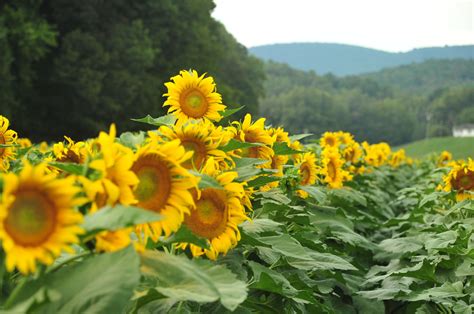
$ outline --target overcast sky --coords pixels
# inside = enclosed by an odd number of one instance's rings
[[[224,24],[229,32],[240,42],[248,47],[266,44],[296,42],[321,42],[350,44],[394,52],[410,50],[414,48],[451,45],[474,44],[473,16],[474,0],[307,0],[215,0],[216,6],[213,16]]]

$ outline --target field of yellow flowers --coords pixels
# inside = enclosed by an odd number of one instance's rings
[[[351,134],[343,132],[327,132],[318,140],[308,134],[290,135],[281,127],[265,126],[265,118],[253,119],[248,113],[243,120],[222,124],[239,109],[226,109],[211,77],[192,71],[182,71],[168,82],[164,105],[169,108],[168,115],[158,118],[146,117],[135,121],[156,126],[154,131],[117,134],[115,125],[91,139],[77,142],[66,136],[64,142],[32,144],[28,139],[19,137],[6,117],[0,116],[0,171],[1,311],[7,313],[157,313],[161,312],[252,313],[470,313],[474,310],[474,161],[453,160],[448,152],[423,160],[412,160],[384,143],[373,144],[356,142]]]

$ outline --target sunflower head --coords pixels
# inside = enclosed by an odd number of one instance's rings
[[[208,239],[210,245],[209,249],[204,249],[192,244],[184,243],[179,246],[184,249],[189,246],[193,256],[199,256],[204,254],[211,259],[216,259],[219,254],[226,254],[229,250],[235,246],[240,239],[240,233],[238,229],[239,224],[248,219],[245,213],[244,205],[246,195],[243,184],[236,182],[237,172],[220,172],[211,158],[206,164],[202,170],[203,173],[213,177],[222,185],[222,189],[208,188],[192,194],[196,205],[185,217],[184,223],[192,232],[201,237]]]
[[[134,154],[131,149],[122,145],[115,141],[116,130],[113,124],[110,129],[109,133],[101,132],[93,145],[94,149],[93,158],[94,160],[90,162],[89,166],[101,175],[92,179],[81,177],[79,179],[83,185],[87,195],[92,202],[92,206],[91,211],[94,211],[106,205],[112,206],[117,204],[130,205],[137,202],[132,191],[138,183],[138,179],[135,174],[131,169],[134,161]]]
[[[319,170],[318,166],[316,164],[316,157],[314,153],[309,152],[307,153],[301,154],[296,158],[295,163],[298,169],[298,173],[300,178],[300,185],[312,185],[316,183]],[[304,190],[297,190],[298,194],[305,199],[308,195]]]
[[[172,127],[166,126],[159,127],[158,133],[162,141],[171,141],[177,139],[181,140],[181,144],[187,152],[191,152],[193,153],[192,157],[183,163],[183,166],[188,169],[201,169],[209,157],[214,157],[214,160],[219,164],[224,164],[232,161],[226,153],[219,149],[219,147],[228,143],[232,134],[224,131],[222,127],[217,127],[211,122],[207,120],[187,123],[183,125],[176,124]]]
[[[452,154],[449,152],[445,150],[439,156],[437,160],[437,165],[441,167],[447,165],[448,162],[452,160]]]
[[[471,158],[466,162],[458,162],[450,164],[452,168],[450,171],[443,179],[444,183],[444,191],[456,191],[456,200],[461,201],[467,199],[474,199],[474,162]]]
[[[235,128],[235,139],[244,142],[257,144],[261,145],[243,149],[242,149],[239,155],[243,157],[257,158],[267,160],[267,163],[260,165],[260,167],[265,168],[271,167],[272,159],[274,152],[272,148],[271,148],[276,139],[276,134],[271,135],[269,131],[264,127],[265,119],[261,118],[252,123],[252,118],[250,114],[247,113],[242,123],[238,122],[234,122]]]
[[[133,193],[138,201],[137,206],[159,213],[163,216],[163,220],[156,222],[139,226],[137,230],[139,234],[143,234],[144,238],[150,238],[155,241],[163,234],[168,237],[172,232],[177,231],[183,222],[184,216],[194,205],[194,201],[192,196],[190,190],[196,188],[198,179],[188,172],[182,165],[191,158],[193,152],[186,152],[185,148],[181,145],[179,139],[164,143],[156,143],[152,142],[144,146],[137,151],[134,163],[131,169],[138,178],[139,182]]]
[[[83,231],[79,226],[82,220],[82,215],[74,208],[83,203],[82,199],[75,197],[79,190],[74,184],[74,178],[57,178],[54,174],[46,172],[46,164],[40,164],[33,167],[27,163],[18,175],[11,173],[5,175],[3,196],[0,205],[0,238],[6,254],[6,264],[7,270],[12,271],[16,266],[22,274],[27,274],[35,271],[37,261],[47,265],[51,264],[62,251],[73,251],[70,245],[79,241],[78,237]]]
[[[6,145],[7,147],[0,147],[0,171],[5,171],[9,169],[10,162],[13,158],[15,153],[14,152],[14,147],[8,147],[10,145],[15,145],[17,142],[17,134],[14,130],[9,130],[9,120],[6,118],[0,115],[0,145]]]
[[[338,133],[334,132],[325,132],[322,136],[320,140],[320,143],[321,147],[325,148],[328,147],[334,148],[338,148],[340,144],[340,137]]]
[[[323,150],[321,163],[322,163],[321,173],[323,177],[323,181],[327,183],[331,188],[341,188],[344,181],[348,181],[352,179],[352,175],[347,171],[343,169],[344,161],[341,156],[339,152],[336,148],[327,148]]]
[[[212,77],[205,77],[206,74],[199,76],[195,70],[189,71],[181,70],[180,74],[171,78],[171,82],[165,83],[168,92],[164,94],[167,98],[163,106],[169,106],[168,112],[175,115],[179,124],[183,123],[189,120],[204,119],[208,119],[212,121],[220,121],[222,117],[219,112],[225,110],[226,106],[222,104],[222,98],[220,94],[216,92],[216,86]]]
[[[392,167],[398,167],[401,163],[405,162],[406,158],[405,151],[404,149],[401,149],[396,152],[391,154],[390,156],[389,163]]]
[[[76,143],[70,138],[66,136],[63,137],[67,140],[67,144],[60,142],[53,145],[53,154],[56,160],[56,161],[73,163],[82,164],[86,161],[88,156],[91,152],[89,145],[86,143],[81,141]]]
[[[359,143],[358,143],[354,141],[353,143],[347,145],[344,149],[342,153],[345,160],[351,164],[355,164],[359,162],[363,154],[362,148],[360,147]]]

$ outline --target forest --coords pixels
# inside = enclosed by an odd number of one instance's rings
[[[66,134],[79,139],[90,137],[114,121],[126,130],[137,130],[144,127],[130,120],[148,115],[156,116],[163,114],[161,95],[165,92],[163,83],[179,70],[192,68],[202,72],[207,72],[214,77],[224,97],[223,101],[230,108],[245,107],[235,116],[240,119],[246,112],[266,117],[274,126],[283,125],[293,132],[306,132],[320,135],[327,130],[345,130],[353,133],[358,140],[375,142],[383,140],[396,145],[427,137],[451,135],[452,125],[474,122],[473,96],[474,64],[472,60],[434,60],[392,68],[369,74],[340,77],[296,70],[282,64],[262,61],[252,55],[226,31],[225,27],[210,16],[215,4],[211,0],[185,1],[176,2],[169,0],[132,2],[121,0],[102,2],[91,0],[71,3],[63,0],[23,1],[4,1],[0,9],[0,111],[15,122],[15,126],[24,136],[34,139],[59,140]],[[46,124],[54,127],[42,128]]]
[[[397,145],[428,137],[441,136],[450,136],[454,125],[474,122],[474,60],[437,60],[395,68],[358,76],[339,77],[329,74],[321,76],[312,71],[307,72],[293,69],[286,65],[273,62],[265,63],[266,80],[264,84],[266,95],[260,104],[260,108],[274,125],[285,125],[291,132],[321,134],[327,130],[343,130],[353,133],[358,140],[366,140],[371,142],[386,141],[393,145]]]

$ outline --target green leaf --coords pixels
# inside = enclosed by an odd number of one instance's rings
[[[426,240],[424,244],[426,249],[428,250],[439,249],[445,248],[455,243],[458,237],[458,232],[454,230],[450,230],[445,232],[434,234],[428,239]]]
[[[175,116],[173,114],[169,114],[161,117],[155,118],[154,118],[149,115],[143,118],[137,119],[130,119],[133,121],[140,122],[151,125],[156,126],[171,126],[175,124],[176,120]]]
[[[198,185],[199,189],[213,188],[216,189],[223,189],[223,188],[218,181],[214,178],[208,175],[200,173],[196,171],[191,170],[190,172],[195,176],[200,177],[200,180]]]
[[[143,132],[134,133],[130,132],[126,132],[121,134],[119,139],[122,144],[128,147],[133,149],[136,148],[142,144],[145,140],[145,133]]]
[[[422,242],[418,238],[414,237],[406,237],[404,238],[400,238],[386,239],[382,241],[379,245],[379,247],[388,252],[393,253],[399,253],[401,254],[415,252],[423,248]]]
[[[162,216],[154,212],[144,209],[131,206],[117,205],[113,207],[107,206],[90,215],[86,215],[82,226],[87,232],[87,236],[91,235],[104,230],[117,230],[133,226],[140,224],[158,221],[162,220]]]
[[[253,147],[261,146],[263,145],[259,143],[255,143],[243,142],[233,139],[230,139],[230,140],[226,145],[219,148],[221,150],[225,152],[233,151],[234,150],[239,149],[243,149]]]
[[[188,228],[184,225],[182,225],[178,231],[168,238],[161,241],[162,242],[167,244],[174,243],[191,243],[196,245],[202,248],[208,249],[209,247],[209,241],[205,238],[200,237],[196,235]]]
[[[305,134],[299,134],[293,135],[289,137],[290,139],[290,141],[295,141],[299,140],[298,141],[307,137],[313,136],[314,134],[307,133]]]
[[[239,111],[245,107],[246,106],[241,106],[241,107],[233,109],[227,109],[223,111],[220,111],[219,114],[224,118],[228,117]]]
[[[334,189],[330,190],[330,194],[342,203],[353,203],[361,205],[363,207],[367,207],[367,201],[363,194],[360,192],[356,190],[349,188],[344,188],[340,189]]]
[[[296,268],[306,270],[335,270],[333,269],[342,270],[358,270],[352,264],[340,257],[336,255],[329,253],[321,253],[308,250],[307,254],[308,254],[309,259],[305,258],[300,258],[290,257],[286,258],[289,265]]]
[[[176,256],[157,251],[146,251],[141,255],[142,265],[142,272],[145,276],[156,280],[156,286],[152,287],[162,294],[174,300],[183,301],[192,301],[200,303],[214,302],[219,300],[224,307],[232,311],[236,309],[238,305],[246,299],[247,295],[247,289],[245,283],[237,279],[235,275],[227,269],[221,265],[217,265],[205,260],[190,260],[183,256]]]
[[[326,194],[323,192],[321,187],[311,186],[307,185],[301,186],[301,185],[297,188],[306,192],[319,203],[323,203],[326,199]]]
[[[140,280],[139,265],[139,258],[133,248],[129,248],[113,253],[108,253],[94,256],[83,261],[60,269],[54,273],[49,273],[37,280],[28,283],[23,290],[19,291],[15,305],[35,296],[38,290],[42,287],[47,290],[48,295],[57,294],[53,300],[35,309],[34,313],[121,313],[129,301]],[[31,291],[35,287],[39,287],[39,289]]]
[[[286,143],[282,142],[275,142],[272,147],[275,155],[290,155],[302,153],[301,151],[295,150],[289,147]]]
[[[273,176],[260,176],[255,179],[248,181],[247,182],[247,186],[250,187],[260,187],[272,182],[280,181],[281,179],[281,178]]]
[[[248,221],[246,221],[240,225],[244,231],[250,234],[256,234],[264,232],[279,231],[280,227],[282,224],[270,219],[263,218],[259,219],[257,219],[259,218]]]
[[[340,257],[329,253],[321,253],[310,250],[302,246],[297,240],[286,234],[281,234],[283,235],[264,237],[260,237],[259,240],[265,243],[270,244],[275,252],[285,256],[288,263],[295,268],[307,270],[322,269],[329,270],[329,269],[352,270],[358,270],[353,265]]]
[[[71,163],[61,162],[48,162],[49,165],[54,167],[71,174],[78,175],[84,175],[87,171],[87,166],[82,164]]]
[[[414,292],[407,297],[406,299],[410,301],[420,301],[422,300],[427,301],[429,300],[438,301],[443,298],[461,298],[466,295],[463,291],[463,284],[460,280],[454,283],[448,282],[445,283],[439,287],[436,287],[417,292]]]

